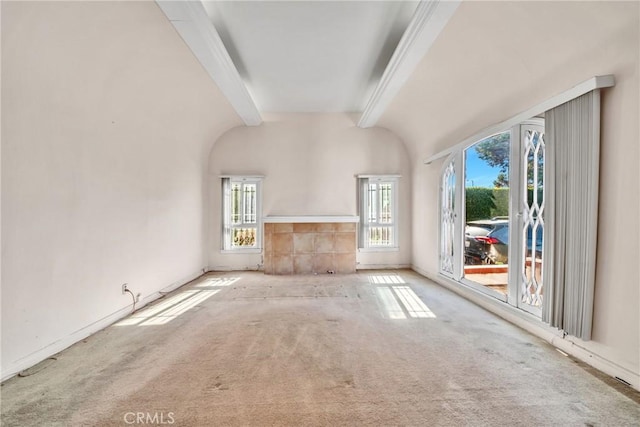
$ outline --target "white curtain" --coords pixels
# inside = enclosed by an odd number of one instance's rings
[[[544,231],[545,256],[543,276],[545,291],[543,298],[543,320],[569,334],[585,340],[591,339],[596,259],[600,137],[600,91],[595,90],[550,110],[545,113],[545,132],[547,139],[547,158],[545,162],[547,221]]]

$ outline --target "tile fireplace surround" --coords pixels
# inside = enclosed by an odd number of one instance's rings
[[[264,227],[264,273],[273,275],[304,274],[356,273],[356,225],[359,217],[266,217]]]

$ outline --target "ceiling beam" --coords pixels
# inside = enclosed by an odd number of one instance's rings
[[[423,1],[419,3],[411,20],[392,56],[378,84],[374,90],[358,122],[358,127],[366,128],[375,126],[377,122],[391,101],[413,72],[417,65],[427,52],[458,7],[462,1],[457,0],[447,1],[443,0]]]
[[[262,123],[262,119],[258,110],[232,60],[200,1],[184,1],[156,0],[156,2],[204,68],[220,89],[247,126],[256,126]]]

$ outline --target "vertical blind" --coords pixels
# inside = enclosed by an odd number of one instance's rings
[[[545,288],[542,317],[545,322],[583,340],[591,340],[596,260],[600,144],[600,90],[595,90],[545,112],[545,131],[547,138],[547,160],[545,166],[548,194],[546,198],[548,221],[544,230],[545,258],[543,277]]]

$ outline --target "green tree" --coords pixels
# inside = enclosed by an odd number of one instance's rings
[[[493,167],[499,168],[500,171],[493,185],[498,188],[508,187],[508,173],[510,146],[510,132],[505,132],[485,139],[476,144],[475,148],[479,158],[483,160],[489,165]]]
[[[509,181],[508,173],[509,165],[510,139],[510,133],[506,132],[492,136],[481,141],[474,146],[479,158],[483,160],[490,166],[499,168],[499,172],[494,182],[494,186],[497,188],[509,187]],[[539,153],[537,157],[531,149],[527,156],[527,181],[528,187],[533,188],[534,184],[542,186],[544,175],[544,156]],[[537,168],[538,182],[534,183],[534,168]]]
[[[508,188],[509,184],[508,177],[508,173],[506,173],[500,172],[497,176],[493,183],[495,188]]]

